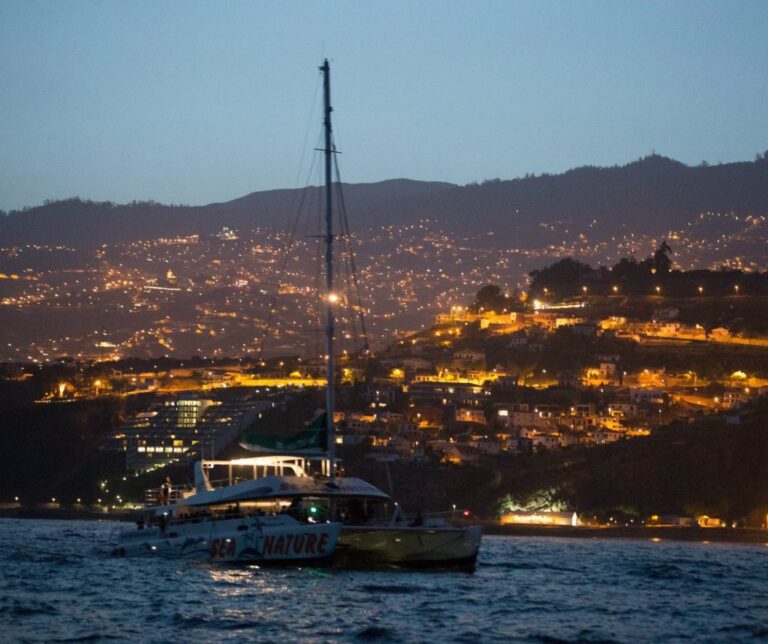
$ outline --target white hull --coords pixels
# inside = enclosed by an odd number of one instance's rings
[[[170,524],[163,530],[159,527],[150,527],[123,532],[115,554],[130,556],[151,556],[175,559],[221,562],[246,562],[267,564],[316,562],[329,561],[334,554],[340,533],[340,525],[336,523],[304,524],[286,515],[273,516],[241,517],[217,519],[206,518]]]
[[[341,532],[336,560],[341,566],[358,567],[419,568],[430,569],[473,569],[481,541],[482,530],[480,526],[466,527],[394,527],[380,526],[376,527],[360,526],[356,527],[344,526]]]

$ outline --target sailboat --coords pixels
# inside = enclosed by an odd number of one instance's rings
[[[340,474],[335,452],[336,443],[334,417],[335,395],[335,321],[334,306],[340,299],[334,288],[334,249],[332,171],[334,150],[331,124],[330,67],[327,58],[320,68],[323,75],[324,193],[325,290],[324,295],[326,352],[327,358],[326,372],[325,413],[314,423],[294,438],[281,440],[249,434],[244,436],[240,446],[253,451],[275,455],[259,457],[277,464],[282,459],[300,456],[304,459],[299,477],[302,481],[295,491],[302,507],[313,509],[317,516],[328,517],[342,526],[333,561],[341,567],[372,568],[474,570],[482,536],[481,526],[453,526],[443,520],[425,519],[409,522],[389,495],[364,480]]]
[[[333,255],[332,143],[329,64],[326,59],[321,68],[324,81],[325,229],[325,328],[327,360],[326,411],[300,433],[290,438],[246,434],[240,445],[259,455],[229,460],[204,459],[196,462],[193,488],[169,487],[151,492],[152,502],[145,509],[135,529],[124,532],[113,554],[155,556],[224,562],[248,562],[264,564],[333,563],[341,567],[368,568],[474,570],[481,539],[481,527],[450,526],[447,522],[424,519],[417,525],[408,522],[390,496],[363,479],[341,475],[335,455],[335,329],[334,305],[339,299],[334,290]]]

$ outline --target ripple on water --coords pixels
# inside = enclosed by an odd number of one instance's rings
[[[152,559],[114,559],[107,556],[122,526],[114,523],[0,520],[0,639],[12,641],[86,641],[113,638],[123,641],[277,641],[298,639],[312,641],[538,641],[542,642],[682,640],[703,634],[718,641],[768,638],[768,599],[765,592],[768,562],[764,547],[634,542],[630,541],[499,538],[485,538],[476,574],[378,573],[217,566]]]
[[[73,642],[71,643],[79,642],[83,642],[119,640],[124,639],[121,637],[99,632],[80,636],[59,638],[55,638],[50,641],[55,642]]]
[[[394,641],[396,638],[394,632],[387,628],[379,626],[367,626],[354,633],[354,639],[361,641]]]
[[[41,615],[54,616],[60,613],[54,604],[37,601],[21,602],[15,601],[9,606],[0,607],[0,615],[8,615],[19,618]]]
[[[382,594],[412,594],[425,592],[429,589],[423,587],[411,585],[388,585],[364,584],[356,589],[360,592]]]

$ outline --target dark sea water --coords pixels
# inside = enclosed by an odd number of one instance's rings
[[[108,522],[43,521],[0,519],[0,641],[152,641],[156,642],[219,641],[519,641],[768,641],[768,546],[705,544],[621,540],[485,537],[477,573],[400,573],[297,569],[259,569],[254,567],[195,564],[155,559],[116,559],[108,556],[117,532],[127,525]]]

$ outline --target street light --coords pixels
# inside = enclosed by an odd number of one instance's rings
[[[703,290],[704,290],[703,286],[699,286],[698,289],[698,291],[700,295],[703,294]]]

